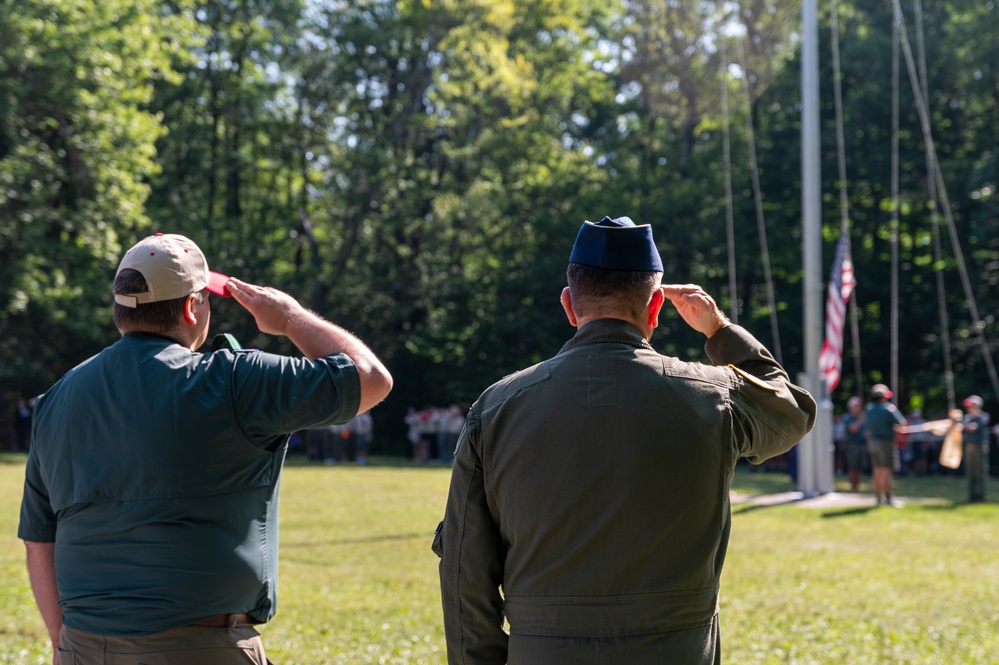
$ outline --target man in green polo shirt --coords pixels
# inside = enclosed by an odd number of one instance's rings
[[[112,663],[213,664],[267,662],[254,626],[275,616],[278,543],[278,487],[289,435],[296,430],[345,422],[381,401],[393,386],[391,376],[370,349],[343,329],[306,310],[289,295],[211,272],[198,245],[183,236],[158,234],[140,241],[122,258],[114,283],[114,317],[122,338],[69,372],[37,401],[18,534],[25,541],[31,586],[59,661],[81,665]],[[291,357],[243,350],[198,353],[207,338],[211,313],[208,293],[232,297],[253,315],[261,333],[287,336],[305,357]]]
[[[624,217],[582,225],[571,253],[561,304],[576,333],[553,358],[503,379],[486,390],[471,408],[458,444],[444,518],[433,547],[438,553],[448,662],[452,665],[660,664],[696,665],[721,662],[718,611],[719,580],[730,533],[729,487],[739,457],[758,462],[787,451],[813,426],[817,406],[809,394],[796,386],[760,342],[726,318],[707,294],[695,285],[660,285],[663,269],[650,226],[638,226]],[[649,342],[667,299],[689,326],[707,336],[706,352],[716,366],[687,362],[657,353]]]
[[[896,443],[896,429],[908,423],[893,403],[889,401],[894,394],[885,384],[875,384],[870,390],[870,401],[865,408],[865,421],[867,425],[868,449],[871,461],[873,479],[872,483],[877,505],[899,506],[893,497],[893,486],[894,470],[898,465],[898,451]]]

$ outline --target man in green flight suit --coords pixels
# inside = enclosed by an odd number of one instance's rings
[[[719,580],[730,534],[729,488],[735,464],[743,456],[757,463],[791,449],[813,425],[817,406],[809,393],[794,385],[769,352],[746,330],[730,323],[709,295],[695,285],[661,285],[663,266],[648,225],[636,226],[629,218],[583,223],[570,256],[561,305],[577,332],[555,357],[505,378],[487,389],[471,408],[458,445],[445,514],[433,547],[438,553],[448,660],[451,665],[509,665],[720,663]],[[669,300],[689,326],[707,336],[706,352],[716,365],[687,362],[657,353],[649,343],[665,301]]]

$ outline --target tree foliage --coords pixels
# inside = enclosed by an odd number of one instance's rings
[[[148,110],[154,80],[173,81],[169,54],[176,44],[170,37],[175,22],[159,15],[156,2],[141,0],[73,0],[18,2],[0,2],[0,384],[3,392],[37,393],[111,335],[108,274],[117,264],[121,250],[120,235],[148,225],[144,204],[149,189],[145,179],[158,170],[153,141],[164,132],[159,118]]]
[[[0,0],[0,378],[4,392],[37,393],[69,367],[111,340],[108,285],[122,248],[155,229],[193,236],[219,270],[284,289],[372,344],[397,375],[396,390],[375,418],[391,431],[408,405],[469,401],[499,376],[553,354],[572,331],[557,305],[569,247],[582,220],[622,215],[653,224],[670,280],[701,283],[724,303],[736,296],[740,321],[770,345],[769,319],[776,307],[785,364],[792,373],[801,371],[800,84],[796,6],[771,0],[731,3],[634,0],[320,0],[106,0]],[[936,305],[936,269],[944,270],[959,391],[992,396],[957,269],[959,251],[966,262],[987,338],[995,338],[999,255],[996,193],[999,92],[995,3],[922,2],[933,135],[956,221],[957,247],[942,225],[943,257],[935,259],[923,140],[908,76],[901,74],[900,200],[891,199],[891,6],[876,0],[839,1],[848,188],[862,350],[848,342],[841,399],[857,388],[851,356],[860,352],[865,384],[889,378],[891,209],[899,211],[902,397],[925,396],[928,406],[942,407],[941,333]],[[824,274],[840,230],[828,16],[823,15],[821,36]],[[728,294],[721,100],[722,85],[728,90],[738,294]],[[665,352],[700,359],[702,340],[668,313],[653,342]],[[247,343],[287,350],[286,342],[262,339],[234,303],[218,301],[215,322]],[[767,299],[750,164],[756,158],[776,302]],[[903,3],[912,44],[918,27],[910,5]]]

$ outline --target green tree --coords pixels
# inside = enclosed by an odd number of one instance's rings
[[[593,141],[586,136],[593,104],[611,99],[607,77],[588,62],[604,9],[595,2],[495,2],[401,3],[373,1],[339,6],[315,14],[308,30],[317,39],[306,54],[297,93],[307,128],[306,207],[316,262],[301,266],[315,282],[316,307],[348,322],[385,353],[393,370],[403,378],[384,409],[398,423],[407,405],[469,401],[490,381],[555,349],[569,329],[558,321],[557,297],[565,267],[568,237],[590,212],[583,204],[608,176],[595,164]]]
[[[0,391],[38,394],[66,370],[114,337],[110,313],[110,286],[121,248],[119,239],[148,225],[143,206],[148,190],[145,179],[157,170],[153,142],[161,131],[156,116],[146,110],[154,81],[171,77],[169,57],[176,22],[162,16],[152,0],[35,0],[28,2],[0,1]]]
[[[730,70],[751,79],[751,103],[780,71],[790,49],[790,28],[786,20],[788,10],[770,2],[751,2],[733,15],[721,14],[718,3],[652,2],[637,0],[625,2],[609,38],[618,46],[609,50],[609,60],[619,62],[617,133],[608,135],[605,149],[622,191],[623,207],[657,228],[659,246],[667,267],[667,280],[698,282],[721,299],[727,291],[724,171],[722,167],[722,110],[720,96],[720,41],[726,41]],[[753,113],[754,125],[759,123],[755,104],[747,108],[737,79],[729,78],[729,96],[736,233],[737,269],[744,312],[739,319],[769,343],[769,305],[766,298],[749,167],[746,114]],[[659,342],[666,351],[684,356],[702,357],[702,341],[668,312]],[[786,242],[778,247],[787,250],[772,258],[774,274],[792,283],[800,268],[797,256]],[[769,234],[785,237],[793,231],[781,223],[773,224],[769,216],[785,201],[763,197]],[[788,302],[796,296],[785,289],[776,293],[782,326],[789,319]],[[757,140],[758,159],[762,163],[770,146]],[[745,67],[740,64],[739,50],[746,50]]]
[[[298,228],[297,196],[302,187],[295,151],[301,123],[288,92],[288,71],[295,66],[301,35],[297,27],[304,4],[299,0],[209,0],[169,6],[169,15],[183,21],[187,50],[177,54],[172,65],[181,75],[178,80],[161,81],[149,106],[162,118],[165,132],[156,143],[160,171],[151,180],[151,192],[147,209],[157,228],[188,234],[200,244],[214,268],[251,280],[274,283],[282,265],[296,251],[292,233]],[[219,301],[222,330],[244,319],[229,302]]]
[[[904,59],[901,63],[899,156],[900,194],[897,203],[891,197],[892,10],[890,4],[862,0],[839,4],[844,126],[853,257],[858,284],[855,296],[859,307],[861,349],[855,349],[847,331],[843,381],[835,396],[841,402],[857,390],[852,355],[861,354],[865,386],[889,380],[891,352],[891,210],[899,206],[899,326],[900,386],[894,386],[904,406],[912,393],[928,396],[927,410],[946,409],[941,341],[934,270],[943,269],[952,334],[952,345],[959,392],[986,391],[990,383],[982,367],[980,350],[971,344],[971,324],[947,228],[943,228],[943,256],[940,265],[934,261],[923,139]],[[989,52],[978,53],[974,34],[986,35],[996,19],[994,10],[945,2],[924,2],[929,92],[934,138],[956,217],[957,231],[982,313],[988,314],[996,296],[988,271],[995,249],[995,224],[988,223],[989,162],[994,152],[989,143],[995,129],[983,131],[996,81],[983,81]],[[788,204],[774,213],[778,228],[793,228],[799,216],[800,62],[796,57],[762,94],[758,104],[769,111],[760,115],[761,153],[764,191],[768,200],[784,199]],[[831,61],[828,16],[823,16],[820,31],[824,221],[823,276],[827,275],[840,228]],[[916,25],[910,12],[905,19],[912,48],[916,49]],[[986,317],[989,338],[996,338],[995,321]],[[791,305],[795,313],[786,320],[800,320],[798,305]],[[986,112],[985,119],[967,109]]]

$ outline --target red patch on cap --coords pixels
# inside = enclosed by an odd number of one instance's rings
[[[231,297],[231,296],[226,287],[229,277],[220,273],[210,271],[209,276],[209,282],[206,288],[212,293],[224,297]]]

